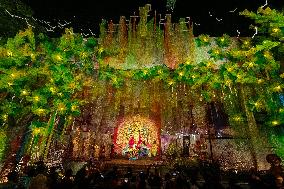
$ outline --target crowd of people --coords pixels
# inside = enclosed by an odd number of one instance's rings
[[[255,169],[251,169],[246,179],[247,185],[242,187],[239,183],[241,178],[234,174],[227,178],[225,185],[221,180],[221,170],[218,163],[210,163],[205,161],[201,162],[198,167],[185,168],[177,165],[174,169],[162,174],[159,167],[150,167],[146,170],[143,171],[133,170],[129,167],[123,169],[115,166],[106,170],[102,170],[91,164],[84,165],[74,176],[72,170],[70,169],[63,171],[55,167],[47,168],[42,160],[34,166],[28,167],[24,172],[20,174],[14,171],[10,172],[7,177],[8,181],[4,183],[0,184],[0,189],[84,189],[166,189],[238,189],[244,188],[259,189],[284,189],[283,184],[283,172],[280,158],[272,155],[267,157],[267,161],[271,164],[271,168],[265,174],[261,175]]]

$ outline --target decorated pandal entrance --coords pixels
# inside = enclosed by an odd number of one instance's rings
[[[129,81],[127,86],[117,89],[104,83],[100,83],[97,87],[97,96],[91,98],[94,101],[84,108],[80,117],[73,122],[73,127],[70,127],[65,134],[65,140],[61,140],[60,147],[64,146],[65,160],[76,161],[103,160],[116,162],[134,160],[141,164],[141,160],[150,161],[167,161],[178,157],[182,157],[191,160],[218,160],[224,169],[248,169],[254,166],[253,161],[253,152],[248,139],[236,133],[228,124],[224,108],[220,102],[208,103],[199,98],[196,92],[189,89],[183,84],[175,88],[166,88],[162,86],[157,82],[151,82]],[[259,167],[266,168],[265,159],[265,153],[262,159],[257,160]]]

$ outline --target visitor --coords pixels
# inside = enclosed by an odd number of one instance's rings
[[[186,179],[184,175],[182,173],[178,173],[176,179],[176,183],[175,185],[177,189],[185,189],[190,188],[189,184]]]
[[[14,171],[13,171],[9,173],[8,173],[7,177],[8,181],[4,183],[1,183],[0,185],[0,189],[17,189],[18,187],[17,182],[18,184],[18,173]]]
[[[74,181],[74,187],[72,188],[76,189],[80,189],[87,188],[88,183],[87,182],[87,174],[86,167],[84,167],[80,169],[76,174]]]
[[[100,173],[98,169],[96,169],[89,175],[88,182],[88,189],[96,188],[97,189],[103,188],[104,184],[103,183],[103,177],[101,173]]]
[[[149,178],[148,179],[148,183],[151,189],[160,189],[162,185],[162,181],[161,177],[160,177],[157,169],[155,169],[155,173],[154,174],[150,174]]]
[[[48,177],[48,182],[49,188],[54,189],[60,189],[59,181],[58,174],[56,171],[57,168],[55,167],[51,167],[50,170]]]
[[[170,173],[166,173],[164,180],[163,187],[163,189],[173,189],[174,188],[174,184],[172,180],[171,181],[171,177]]]
[[[215,162],[213,163],[211,163],[203,161],[200,168],[201,168],[201,174],[203,177],[205,182],[203,186],[202,185],[202,189],[224,189],[224,188],[220,182],[220,168],[219,164]]]
[[[270,162],[270,168],[267,173],[265,177],[265,181],[266,185],[270,187],[271,188],[282,188],[283,186],[283,180],[284,176],[283,169],[281,163],[281,158],[275,154],[270,154],[266,156],[266,159],[269,164]]]
[[[267,188],[263,182],[260,176],[257,172],[256,168],[251,168],[249,172],[250,175],[249,176],[248,182],[250,189],[263,189]]]
[[[146,189],[146,184],[147,186],[146,181],[146,174],[144,172],[140,172],[138,175],[137,183],[137,187],[135,188],[140,189]]]
[[[113,188],[117,188],[119,183],[117,182],[119,181],[118,178],[119,180],[118,168],[117,166],[113,166],[112,170],[110,170],[107,174],[106,172],[105,179],[107,187]]]
[[[30,181],[28,189],[48,189],[48,179],[46,175],[45,175],[47,171],[46,172],[46,168],[43,161],[40,161],[36,163],[37,167],[36,165],[36,172],[35,177],[31,178],[31,181]]]
[[[73,185],[73,174],[72,169],[67,169],[65,172],[64,178],[62,180],[61,185],[61,189],[71,189]]]

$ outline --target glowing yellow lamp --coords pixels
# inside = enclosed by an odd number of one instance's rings
[[[203,37],[203,41],[206,42],[208,42],[208,38],[207,37]]]
[[[258,84],[260,84],[264,82],[264,80],[263,79],[259,79],[257,80]]]
[[[2,116],[4,121],[7,121],[8,119],[8,114],[5,114]]]
[[[255,102],[254,104],[256,108],[257,106],[257,108],[261,106],[262,105],[258,102]]]
[[[282,89],[280,85],[277,86],[273,89],[278,92],[282,91]]]
[[[281,30],[278,28],[274,28],[272,29],[273,33],[277,33]]]
[[[103,49],[102,47],[98,49],[98,52],[101,53],[105,50]]]
[[[242,118],[239,116],[235,116],[234,119],[236,121],[241,121]]]
[[[168,83],[170,86],[174,84],[174,81],[172,80],[171,79]]]
[[[57,92],[56,91],[54,87],[50,87],[49,90],[53,93]]]
[[[7,56],[9,57],[13,56],[13,53],[11,51],[7,51]]]
[[[227,72],[230,72],[234,70],[232,69],[234,68],[230,67],[226,69],[229,71]]]
[[[28,95],[28,91],[26,90],[22,90],[21,94],[25,96]]]
[[[40,128],[35,128],[33,132],[35,135],[39,134],[40,132]]]
[[[71,107],[71,111],[76,111],[77,107],[76,105],[72,105]]]
[[[274,126],[279,125],[279,122],[277,120],[273,120],[275,121],[272,121],[272,125]]]
[[[183,76],[185,74],[183,72],[179,72],[179,76]]]
[[[87,53],[86,52],[82,52],[81,55],[82,59],[83,58],[87,57]]]
[[[66,108],[64,104],[60,103],[58,106],[58,110],[60,111],[64,111]]]
[[[34,99],[37,103],[40,99],[40,97],[38,96],[34,96]]]
[[[57,61],[61,61],[62,59],[61,55],[57,54],[59,55],[55,55],[57,56],[55,57]]]
[[[43,114],[45,110],[41,108],[38,108],[37,111],[39,114]]]
[[[250,67],[253,67],[254,65],[255,64],[251,62],[247,65]]]
[[[32,52],[30,56],[32,60],[35,60],[35,56]]]

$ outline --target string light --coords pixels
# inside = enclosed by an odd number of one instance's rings
[[[252,38],[256,37],[254,36],[258,34],[258,29],[259,28],[255,27],[255,32],[252,37]]]
[[[24,96],[25,96],[29,94],[27,90],[22,90],[21,94]]]
[[[38,96],[34,96],[34,99],[37,103],[40,99],[40,97]]]
[[[273,122],[272,120],[272,125],[275,126],[279,125],[279,121],[275,120]]]
[[[281,31],[280,30],[279,28],[274,28],[272,29],[273,33],[277,33]]]

